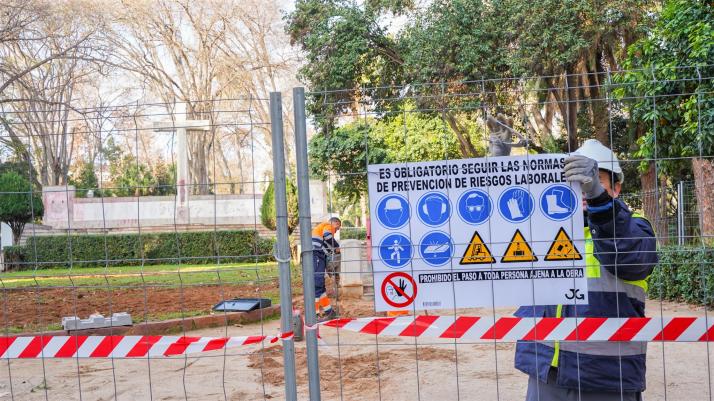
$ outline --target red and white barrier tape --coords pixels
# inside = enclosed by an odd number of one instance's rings
[[[401,317],[342,318],[305,327],[306,331],[325,326],[371,335],[454,339],[465,339],[477,341],[608,341],[689,342],[714,341],[714,321],[699,317],[633,318],[551,318],[420,316],[405,316]],[[264,341],[274,343],[294,339],[294,332],[287,332],[274,336],[207,337],[155,336],[48,336],[0,337],[0,359],[47,358],[133,358],[160,357],[190,354],[260,343]]]
[[[680,342],[714,341],[714,319],[706,319],[702,317],[628,318],[534,318],[500,317],[406,316],[385,318],[381,317],[350,319],[338,319],[323,323],[327,326],[371,335],[475,340],[473,341],[554,341],[657,341]]]
[[[289,332],[274,336],[214,337],[149,336],[56,336],[0,337],[0,359],[44,358],[129,358],[162,357],[203,352],[260,343],[267,340],[272,343],[282,340],[288,340],[293,338],[293,333]]]

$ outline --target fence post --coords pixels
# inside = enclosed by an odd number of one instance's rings
[[[309,176],[307,150],[305,101],[305,92],[303,87],[293,88],[295,143],[297,170],[299,217],[302,255],[301,255],[303,283],[305,321],[307,326],[314,326],[316,322],[314,274],[313,253],[311,234],[311,218],[309,184]],[[309,390],[310,401],[317,401],[321,400],[317,339],[317,334],[315,330],[306,330],[306,344]]]
[[[685,230],[684,213],[684,193],[683,182],[679,180],[677,187],[677,225],[678,245],[680,246],[684,245]]]
[[[275,254],[279,269],[280,304],[281,314],[281,333],[287,333],[292,331],[292,305],[290,261],[290,248],[288,234],[288,225],[285,166],[283,122],[282,117],[282,101],[280,92],[270,92],[270,108],[273,160],[273,165],[277,238]],[[289,401],[297,401],[297,395],[294,347],[293,338],[287,338],[282,341],[283,351],[285,386],[285,398]]]

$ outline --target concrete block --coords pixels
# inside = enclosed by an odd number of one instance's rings
[[[349,298],[354,299],[358,299],[363,297],[364,293],[364,289],[362,285],[358,285],[346,286],[341,285],[340,293],[342,298],[347,299]]]
[[[131,326],[133,323],[130,314],[123,312],[113,314],[111,318],[106,318],[102,315],[98,314],[96,315],[90,315],[88,319],[81,319],[75,316],[62,318],[62,323],[64,330],[70,331],[71,330],[80,330],[98,328],[122,326]]]
[[[340,285],[343,289],[347,287],[362,287],[363,283],[361,274],[362,270],[362,250],[363,246],[361,241],[353,239],[349,239],[341,242],[340,246],[342,257],[341,256],[340,277]]]

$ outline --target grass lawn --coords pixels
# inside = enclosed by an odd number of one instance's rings
[[[101,288],[109,286],[113,287],[151,285],[164,285],[168,286],[214,284],[238,285],[242,284],[251,285],[256,283],[274,280],[278,277],[278,266],[275,262],[263,263],[208,265],[165,265],[135,266],[116,266],[104,268],[52,268],[37,270],[30,270],[0,273],[0,288],[41,287],[71,287],[84,286]],[[295,282],[297,270],[293,265],[293,284]]]

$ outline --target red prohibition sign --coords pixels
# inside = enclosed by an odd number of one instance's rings
[[[417,286],[415,281],[409,274],[402,272],[395,272],[388,275],[382,282],[381,289],[382,296],[386,303],[393,307],[398,308],[406,307],[412,303],[416,297],[417,293]],[[414,292],[410,297],[400,286],[395,283],[394,279],[398,277],[404,278],[411,283]],[[394,302],[387,296],[386,291],[387,284],[390,284],[399,295],[407,299],[405,302]]]

